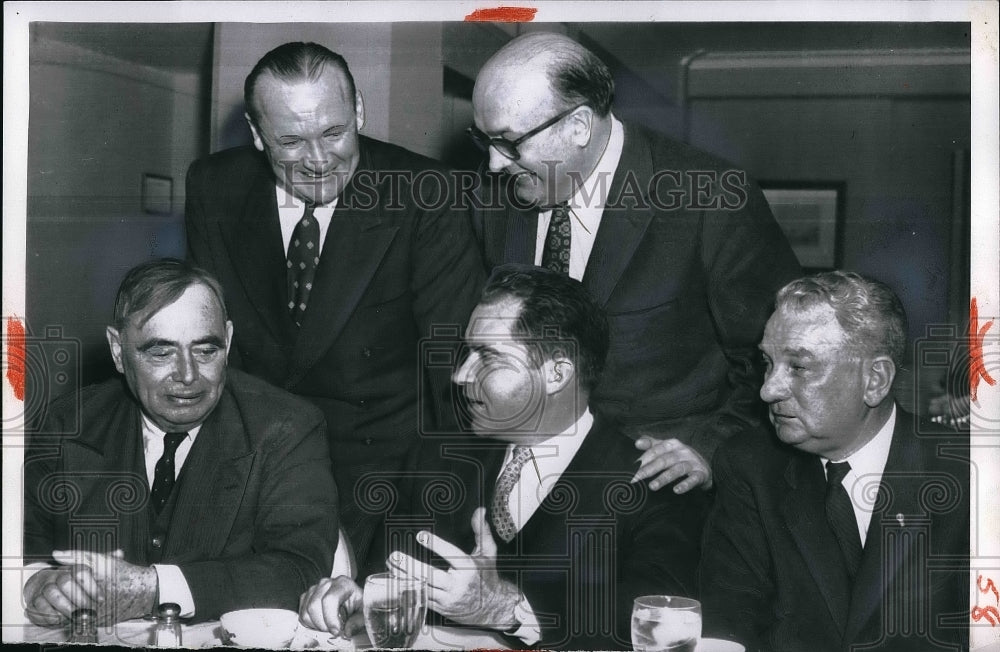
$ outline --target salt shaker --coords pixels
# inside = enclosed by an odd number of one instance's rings
[[[179,605],[175,603],[164,603],[159,605],[157,613],[157,624],[155,630],[154,644],[158,647],[180,647],[182,644],[182,639],[180,617],[181,609]]]
[[[78,644],[87,644],[94,645],[98,643],[97,631],[96,612],[92,609],[83,608],[75,610],[71,616],[71,623],[70,642]]]

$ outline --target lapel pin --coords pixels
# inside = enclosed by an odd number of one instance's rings
[[[895,518],[901,528],[905,526],[904,518],[904,515],[901,513],[896,513]]]

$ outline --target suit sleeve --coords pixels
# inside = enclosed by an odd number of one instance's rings
[[[700,590],[703,609],[703,636],[723,638],[744,644],[748,650],[758,649],[760,632],[767,628],[770,597],[774,590],[770,555],[754,491],[726,449],[715,458],[714,470],[717,481],[715,499],[706,524],[702,545],[703,553],[700,570]]]
[[[244,554],[178,564],[188,582],[195,604],[197,620],[213,619],[229,610],[253,607],[276,607],[297,610],[300,594],[321,578],[329,575],[337,542],[337,495],[331,472],[324,423],[319,414],[303,427],[300,420],[280,429],[256,452],[261,466],[253,476],[261,483],[250,540]]]
[[[722,196],[720,209],[705,214],[702,232],[702,259],[708,284],[708,303],[717,337],[728,362],[728,397],[713,423],[692,437],[692,446],[710,461],[719,443],[739,433],[764,423],[764,407],[759,398],[763,372],[757,347],[773,306],[774,294],[785,284],[801,275],[801,268],[787,240],[774,218],[763,194],[753,182],[744,182],[742,191]],[[723,188],[726,183],[726,171],[723,175]]]

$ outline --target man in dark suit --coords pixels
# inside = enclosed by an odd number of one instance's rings
[[[739,640],[750,650],[959,650],[968,646],[969,445],[929,423],[918,422],[894,403],[890,390],[906,344],[905,315],[896,295],[884,284],[847,272],[829,272],[791,282],[777,294],[777,309],[768,321],[761,346],[767,370],[761,396],[768,404],[776,436],[767,432],[726,443],[716,455],[717,496],[704,537],[701,582],[706,634]]]
[[[626,432],[644,452],[638,478],[653,477],[654,490],[686,475],[675,491],[711,485],[709,461],[718,443],[764,419],[756,396],[760,381],[756,350],[774,291],[800,273],[796,259],[761,194],[741,170],[687,146],[619,120],[610,112],[614,86],[609,69],[593,54],[566,36],[533,32],[511,41],[487,62],[477,77],[473,97],[475,126],[469,131],[488,153],[489,171],[502,174],[496,187],[489,187],[474,224],[488,266],[511,262],[545,265],[579,279],[611,316],[611,345],[606,371],[591,397],[591,406]]]
[[[337,540],[336,490],[332,477],[322,412],[301,399],[226,366],[234,327],[226,318],[221,286],[209,274],[182,261],[164,260],[139,265],[123,279],[107,335],[114,363],[124,377],[86,388],[52,405],[41,432],[32,438],[25,459],[24,557],[38,569],[26,582],[23,593],[28,617],[37,625],[62,625],[77,608],[95,608],[101,622],[116,622],[154,613],[158,603],[176,602],[185,616],[205,621],[235,609],[267,606],[295,609],[300,592],[330,571]]]
[[[354,485],[365,473],[397,474],[416,447],[418,429],[432,430],[451,413],[438,399],[446,394],[447,378],[431,386],[422,372],[421,345],[437,331],[461,332],[484,278],[467,213],[456,209],[448,173],[432,160],[358,134],[365,121],[365,104],[342,57],[316,44],[287,43],[266,54],[249,74],[245,87],[246,116],[255,146],[227,150],[195,162],[188,172],[186,217],[189,257],[216,275],[226,290],[228,309],[236,328],[233,362],[242,369],[310,400],[325,412],[342,504],[342,523],[361,557],[376,524],[359,504]]]
[[[413,478],[409,514],[390,514],[386,521],[388,567],[400,576],[415,575],[428,583],[429,607],[451,621],[504,633],[508,645],[577,649],[630,649],[630,617],[634,598],[648,594],[692,595],[705,498],[703,493],[649,492],[644,484],[631,482],[636,469],[634,450],[629,439],[589,410],[588,399],[600,373],[608,346],[607,318],[578,281],[535,266],[506,266],[496,269],[472,315],[466,335],[468,354],[453,376],[467,398],[475,437],[439,439],[427,450],[425,475]],[[306,624],[334,631],[358,626],[340,621],[340,604],[357,605],[358,588],[345,578],[321,580],[304,598],[300,614]],[[415,529],[417,546],[409,545]]]

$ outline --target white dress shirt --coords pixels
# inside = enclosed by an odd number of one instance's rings
[[[287,256],[288,249],[294,229],[304,214],[305,204],[301,199],[290,194],[281,185],[275,185],[276,195],[281,232],[284,250]],[[319,226],[319,253],[321,254],[328,229],[339,198],[329,204],[315,206],[314,215]]]
[[[173,602],[181,606],[181,617],[189,617],[195,615],[195,607],[189,586],[179,567],[175,565],[163,564],[152,564],[158,578],[158,603]],[[151,491],[154,480],[156,464],[164,452],[164,432],[156,426],[143,414],[142,423],[143,448],[147,479]],[[190,429],[186,438],[179,444],[175,454],[175,479],[179,477],[182,467],[190,452],[201,426]]]
[[[896,407],[894,404],[890,417],[876,435],[860,449],[848,457],[837,462],[849,462],[850,470],[844,478],[842,483],[851,500],[859,531],[862,547],[865,545],[873,509],[878,493],[877,489],[883,474],[891,445],[896,416]],[[825,473],[828,459],[822,458]]]
[[[561,433],[529,447],[531,451],[529,462],[524,465],[508,499],[508,506],[516,531],[520,531],[545,499],[575,456],[590,430],[594,419],[588,408],[574,424]],[[525,597],[515,606],[515,616],[520,627],[512,634],[530,646],[541,639],[541,628],[530,604]],[[512,458],[515,444],[509,444],[500,474]]]
[[[618,166],[624,143],[624,129],[622,123],[612,116],[612,127],[610,137],[603,153],[594,170],[569,201],[571,230],[569,276],[577,280],[582,280],[595,240],[614,174]],[[540,212],[537,223],[534,265],[541,265],[541,261],[549,223],[551,218],[551,210]]]

